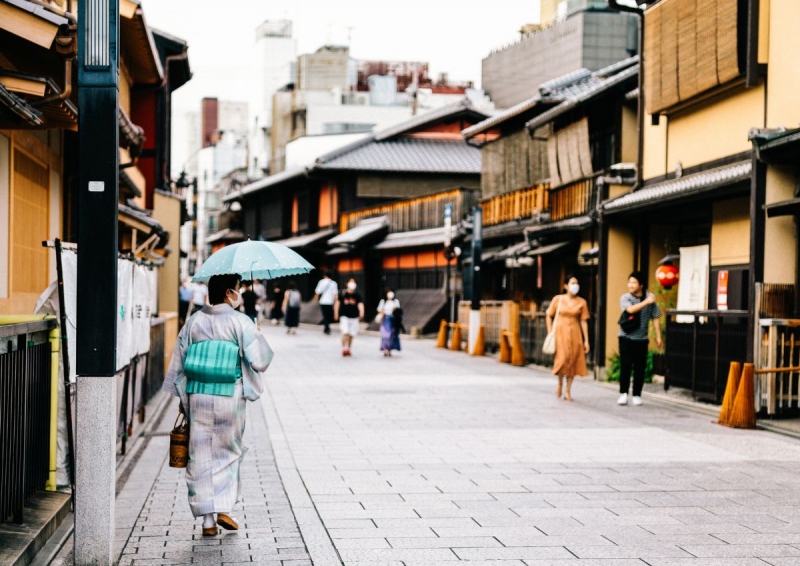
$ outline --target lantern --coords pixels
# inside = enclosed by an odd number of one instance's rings
[[[671,263],[667,263],[659,266],[656,270],[655,275],[656,279],[661,286],[666,289],[670,289],[678,283],[679,277],[679,272],[677,267]]]

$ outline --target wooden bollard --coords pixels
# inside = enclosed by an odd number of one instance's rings
[[[447,344],[447,328],[448,322],[443,318],[440,323],[440,327],[437,341],[436,346],[438,348],[445,348]]]
[[[500,344],[499,361],[502,363],[507,363],[511,362],[511,347],[508,340],[507,331],[501,329],[500,336]]]
[[[461,351],[461,334],[460,325],[456,322],[453,327],[453,331],[450,345],[449,349],[453,351]]]
[[[525,356],[523,350],[519,333],[515,332],[511,333],[512,350],[512,354],[511,361],[512,365],[517,366],[525,366]]]
[[[733,361],[730,365],[729,373],[723,400],[718,419],[718,424],[725,425],[729,425],[730,417],[740,382],[741,374],[741,363]]]
[[[745,363],[743,369],[741,378],[731,413],[729,419],[729,426],[736,428],[742,428],[751,429],[756,428],[754,389],[754,366],[750,363]]]

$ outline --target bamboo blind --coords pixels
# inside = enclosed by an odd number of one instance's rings
[[[657,113],[710,89],[735,79],[741,75],[738,53],[738,0],[663,0],[645,12],[645,88],[647,92],[647,113]]]
[[[495,141],[487,144],[482,149],[482,166],[481,185],[483,196],[494,196],[503,193],[505,189],[505,170],[503,156],[505,138],[501,137]]]
[[[591,152],[589,141],[589,130],[588,119],[584,118],[554,133],[548,140],[548,158],[550,162],[551,180],[551,186],[558,186],[593,174]],[[557,167],[558,177],[554,176],[552,172]]]

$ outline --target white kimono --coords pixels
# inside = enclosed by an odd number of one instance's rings
[[[223,303],[215,306],[205,306],[190,317],[179,334],[162,389],[181,398],[190,427],[189,458],[186,475],[190,506],[195,517],[211,513],[231,513],[239,498],[241,489],[239,471],[241,461],[247,450],[242,441],[245,423],[245,400],[256,401],[265,389],[261,373],[267,369],[273,357],[273,352],[250,318]],[[187,379],[183,368],[189,344],[208,340],[218,340],[234,342],[240,346],[242,378],[236,382],[234,397],[186,393]]]

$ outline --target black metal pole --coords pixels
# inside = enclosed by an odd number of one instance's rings
[[[471,310],[480,310],[481,292],[480,284],[481,280],[481,259],[483,246],[482,245],[482,209],[479,205],[472,208],[473,223],[472,244],[471,250],[472,264],[471,306]]]

